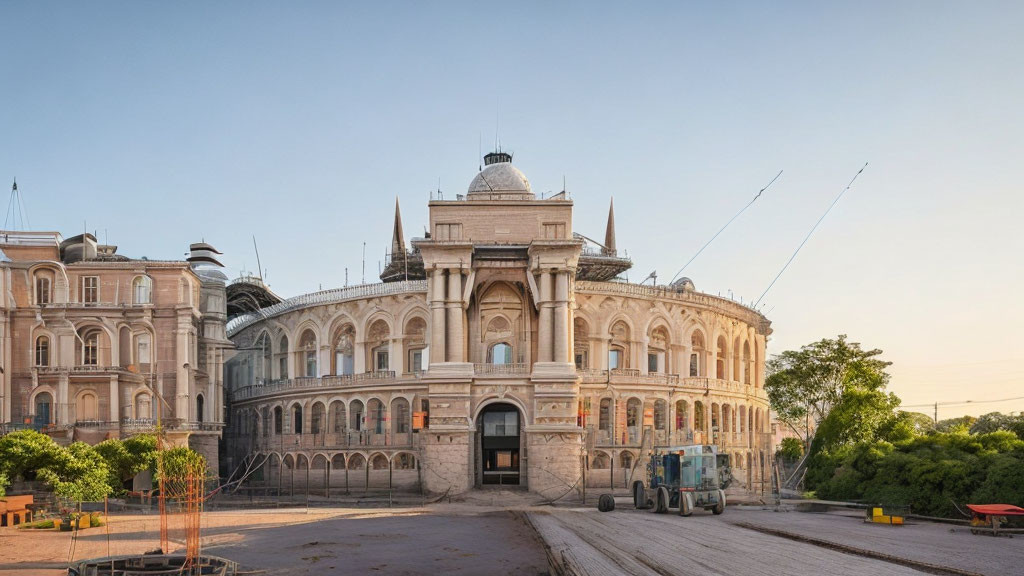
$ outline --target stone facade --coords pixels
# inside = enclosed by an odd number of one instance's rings
[[[0,232],[0,291],[4,296],[0,305],[0,332],[3,336],[0,405],[2,432],[27,426],[46,432],[62,443],[80,440],[92,443],[154,429],[158,420],[181,441],[191,435],[216,471],[223,414],[223,367],[225,350],[232,346],[226,337],[225,279],[210,259],[201,255],[213,249],[203,244],[194,245],[195,261],[160,261],[127,258],[116,253],[117,247],[100,245],[90,233],[64,240],[58,232]]]
[[[767,397],[763,390],[765,347],[771,324],[760,314],[733,301],[697,292],[688,280],[673,286],[643,286],[610,279],[630,265],[615,249],[614,217],[610,212],[604,245],[573,233],[571,200],[563,193],[539,200],[507,154],[494,153],[463,195],[453,200],[430,200],[429,234],[406,245],[397,208],[392,249],[383,283],[330,290],[297,297],[229,321],[229,336],[239,349],[226,365],[230,414],[225,465],[259,467],[253,479],[283,491],[310,489],[320,491],[406,487],[437,493],[456,493],[490,484],[514,483],[551,498],[585,486],[627,486],[646,434],[656,444],[714,443],[731,456],[739,484],[753,489],[765,474],[765,461],[770,449]]]

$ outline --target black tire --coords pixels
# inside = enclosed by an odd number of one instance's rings
[[[609,512],[615,510],[615,501],[613,496],[609,494],[604,494],[599,497],[598,506],[598,510],[602,512]]]
[[[713,514],[718,515],[722,514],[725,510],[726,504],[726,500],[724,492],[721,490],[718,491],[719,499],[718,503],[712,508]]]
[[[654,512],[658,514],[664,514],[668,512],[669,496],[668,490],[664,486],[660,486],[657,488],[656,499],[656,505]]]
[[[635,481],[633,485],[633,491],[634,505],[636,509],[648,509],[650,506],[647,499],[646,492],[642,481]]]
[[[690,500],[690,495],[687,493],[680,493],[679,516],[687,517],[691,515],[693,510]]]

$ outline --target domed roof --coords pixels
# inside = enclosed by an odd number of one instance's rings
[[[471,182],[468,189],[468,194],[481,193],[519,193],[532,194],[529,182],[523,173],[511,164],[511,155],[503,153],[493,153],[484,158],[487,163],[485,168],[477,174]]]

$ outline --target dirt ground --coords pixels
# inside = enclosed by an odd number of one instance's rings
[[[203,552],[237,561],[246,570],[266,570],[266,574],[287,575],[326,574],[502,574],[535,576],[549,573],[543,547],[531,529],[512,513],[488,507],[440,505],[411,509],[345,509],[210,511],[203,514]],[[0,575],[53,576],[66,574],[69,557],[80,559],[109,555],[125,554],[138,553],[159,547],[159,518],[153,515],[112,515],[107,526],[85,530],[73,541],[71,533],[0,528]],[[172,544],[181,533],[172,527]]]
[[[622,500],[616,512],[600,513],[592,506],[543,506],[525,496],[483,493],[458,502],[396,508],[310,508],[207,511],[203,517],[203,552],[239,561],[243,569],[283,575],[328,574],[493,574],[536,575],[553,573],[548,555],[565,574],[647,575],[736,574],[860,576],[921,574],[917,561],[939,568],[930,573],[999,575],[1016,574],[1024,554],[1024,537],[1002,538],[970,535],[965,529],[924,522],[898,527],[864,524],[856,513],[814,514],[730,506],[721,517],[699,510],[689,518],[633,510]],[[0,575],[63,575],[70,556],[76,559],[141,552],[159,547],[159,518],[154,515],[113,514],[107,526],[84,531],[75,539],[68,533],[0,528]],[[881,559],[810,543],[807,537],[884,555]],[[172,522],[172,542],[182,535]],[[893,558],[908,560],[912,565],[893,562]]]

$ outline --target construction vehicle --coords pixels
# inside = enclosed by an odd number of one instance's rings
[[[718,455],[716,445],[688,445],[686,446],[654,447],[651,451],[643,479],[634,481],[632,487],[633,502],[636,509],[651,509],[656,513],[665,513],[674,508],[682,516],[690,516],[695,508],[709,509],[716,515],[725,512],[726,498],[724,491],[731,481],[728,465],[728,455]],[[599,499],[599,511],[609,511],[614,509],[614,498],[606,494]],[[720,463],[724,459],[725,467]]]

